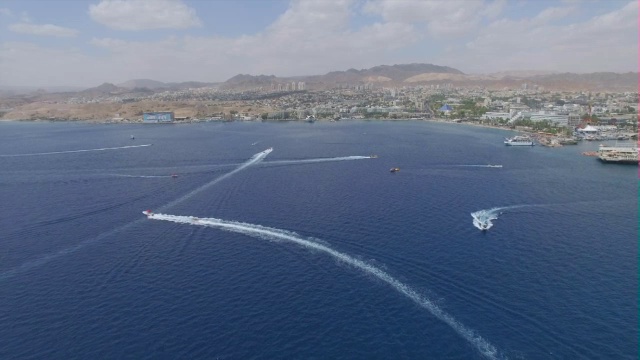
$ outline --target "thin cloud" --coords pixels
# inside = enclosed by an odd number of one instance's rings
[[[545,23],[555,20],[561,19],[566,17],[569,15],[577,12],[577,7],[551,7],[544,10],[537,15],[533,20],[534,22]]]
[[[5,16],[13,16],[13,12],[10,9],[6,8],[0,8],[0,15]]]
[[[96,4],[90,5],[89,10],[89,15],[93,20],[110,28],[120,30],[130,30],[134,31],[143,30],[168,28],[169,29],[184,29],[194,27],[198,27],[203,24],[196,14],[196,11],[179,0],[103,0]]]
[[[434,37],[449,36],[461,36],[471,32],[479,26],[483,18],[495,18],[500,14],[506,4],[504,0],[489,2],[482,0],[459,0],[437,1],[430,0],[416,1],[382,0],[370,0],[363,7],[364,13],[378,15],[388,22],[416,24],[425,24],[430,35]]]
[[[32,20],[26,11],[23,11],[20,16],[20,21],[29,23],[33,21]]]
[[[77,36],[78,32],[77,30],[73,29],[50,24],[41,24],[21,23],[17,23],[9,26],[9,30],[18,33],[20,33],[41,36],[66,37],[73,37]]]
[[[419,14],[412,14],[399,5],[394,5],[395,0],[373,1],[368,4],[390,6],[377,21],[356,27],[353,21],[363,9],[356,0],[295,0],[271,25],[257,33],[239,36],[172,36],[154,40],[130,40],[123,35],[95,36],[88,44],[100,51],[87,51],[79,45],[76,49],[60,48],[52,44],[0,43],[0,76],[6,84],[45,85],[75,85],[94,86],[103,82],[119,83],[134,78],[148,78],[164,81],[223,81],[239,73],[272,74],[279,76],[312,75],[351,68],[365,68],[383,64],[422,62],[455,67],[465,72],[487,73],[507,70],[528,69],[579,72],[610,71],[635,71],[637,55],[637,2],[621,3],[616,10],[592,15],[591,19],[580,22],[573,21],[569,10],[544,10],[527,18],[515,20],[502,15],[495,20],[490,19],[502,11],[503,1],[468,1],[478,14],[465,10],[449,17],[455,24],[466,21],[475,22],[466,35],[460,35],[464,41],[448,40],[445,47],[434,38],[435,33],[455,35],[455,29],[424,22]],[[34,64],[47,58],[47,68]],[[413,6],[422,6],[420,1],[405,1]],[[83,75],[70,78],[69,73]]]
[[[210,81],[225,80],[239,73],[276,74],[281,76],[300,75],[310,75],[359,65],[372,66],[389,59],[394,50],[415,42],[418,37],[411,25],[400,23],[375,23],[354,31],[348,28],[351,2],[339,0],[335,1],[318,0],[309,2],[296,2],[271,25],[261,33],[234,38],[214,36],[206,37],[175,37],[153,42],[129,41],[111,38],[93,38],[91,44],[108,50],[112,56],[120,61],[128,61],[140,71],[167,74],[175,78],[162,80],[178,81],[186,79],[203,78]]]
[[[457,51],[442,56],[437,60],[475,72],[490,72],[522,68],[576,72],[603,71],[636,71],[638,46],[637,25],[638,3],[632,1],[617,9],[604,14],[595,16],[586,21],[561,25],[553,24],[550,20],[564,17],[572,12],[566,8],[550,8],[543,11],[529,19],[513,20],[504,18],[493,22],[479,31],[477,36]],[[475,60],[468,63],[469,57]]]

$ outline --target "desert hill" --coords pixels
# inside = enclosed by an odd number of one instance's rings
[[[465,87],[470,86],[486,87],[490,89],[519,88],[525,84],[529,86],[541,86],[547,90],[570,91],[635,91],[637,86],[638,73],[596,73],[584,74],[529,70],[509,71],[487,74],[466,74],[455,68],[430,64],[397,64],[376,66],[368,69],[350,69],[343,71],[334,71],[321,75],[286,77],[240,74],[233,77],[222,84],[221,88],[229,90],[242,90],[260,88],[265,89],[274,84],[304,81],[308,90],[320,90],[371,83],[375,86],[413,86],[449,83],[455,86]]]

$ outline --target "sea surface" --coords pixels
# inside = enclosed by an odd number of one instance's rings
[[[638,167],[603,163],[580,152],[596,149],[597,142],[559,148],[504,146],[503,139],[512,132],[455,124],[420,122],[345,121],[332,123],[210,123],[175,125],[95,125],[83,123],[1,123],[0,132],[0,359],[546,359],[638,359]],[[474,226],[473,214],[493,224],[485,233]],[[154,214],[148,218],[141,212],[149,208]]]

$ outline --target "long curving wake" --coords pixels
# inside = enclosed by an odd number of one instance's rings
[[[461,323],[452,316],[443,310],[430,299],[421,295],[410,287],[379,268],[375,266],[346,254],[333,249],[325,245],[304,238],[294,232],[252,224],[211,218],[198,218],[190,216],[179,216],[144,212],[149,219],[167,221],[185,224],[210,227],[243,234],[254,237],[270,240],[283,240],[311,249],[323,252],[343,262],[378,278],[389,285],[394,289],[414,302],[445,323],[472,345],[485,357],[489,359],[496,359],[501,358],[496,348],[473,330]]]
[[[0,155],[0,157],[10,157],[33,156],[37,156],[59,154],[74,153],[87,152],[100,151],[117,150],[133,148],[145,147],[152,146],[152,144],[144,144],[142,145],[134,145],[118,147],[101,148],[91,149],[71,150],[67,151],[47,152],[38,153],[18,154],[10,154]]]

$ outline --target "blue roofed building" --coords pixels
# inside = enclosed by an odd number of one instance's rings
[[[439,111],[445,113],[443,114],[448,115],[452,112],[453,108],[450,105],[446,104],[444,104],[439,110]]]

